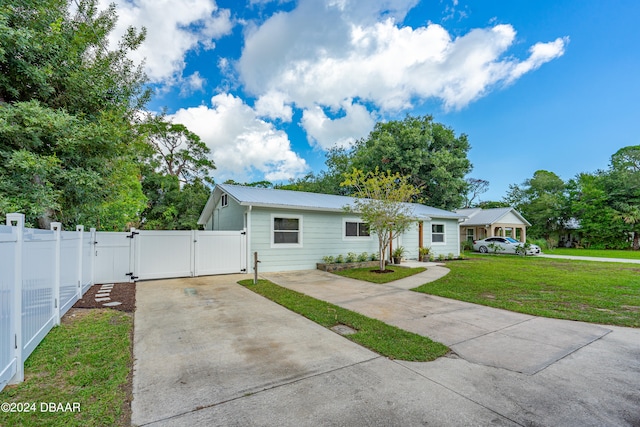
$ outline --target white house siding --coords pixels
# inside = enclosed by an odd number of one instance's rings
[[[433,218],[432,221],[425,221],[423,227],[423,246],[431,249],[430,253],[434,254],[436,257],[441,254],[445,256],[452,254],[456,257],[460,255],[459,226],[457,219],[441,219]],[[432,224],[443,224],[445,231],[445,239],[444,243],[434,243],[431,241],[432,237]]]
[[[402,235],[400,239],[400,244],[405,250],[404,259],[418,259],[419,237],[419,227],[418,222],[414,222]],[[397,246],[397,241],[398,240],[394,239],[393,244],[394,250]]]
[[[250,247],[252,252],[258,252],[260,263],[259,270],[267,272],[272,271],[315,269],[318,262],[322,262],[323,256],[329,256],[346,255],[349,251],[357,254],[377,252],[377,237],[374,235],[367,239],[349,240],[343,239],[343,218],[353,218],[353,215],[327,212],[258,208],[254,207],[251,213]],[[271,223],[273,215],[293,215],[302,217],[302,247],[272,247],[271,242],[272,225]]]
[[[219,200],[212,214],[205,227],[205,230],[241,230],[245,227],[244,218],[245,207],[238,204],[235,200],[228,196],[228,204],[224,207],[221,206],[221,201]]]

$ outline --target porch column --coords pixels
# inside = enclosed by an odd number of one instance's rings
[[[419,240],[418,245],[419,249],[423,247],[423,222],[419,220],[418,224]]]

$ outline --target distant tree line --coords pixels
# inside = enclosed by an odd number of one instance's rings
[[[513,206],[527,218],[532,224],[527,233],[532,238],[540,237],[555,243],[578,225],[581,246],[595,248],[625,249],[631,246],[636,250],[640,249],[640,145],[623,147],[612,155],[608,169],[589,173],[582,173],[565,182],[554,173],[543,170],[535,171],[534,176],[520,185],[511,185],[503,202]]]
[[[99,12],[97,0],[77,0],[74,14],[69,12],[68,0],[7,0],[0,9],[0,216],[13,212],[24,212],[28,225],[48,228],[51,221],[60,221],[67,229],[79,224],[104,230],[123,230],[131,227],[176,229],[193,228],[210,192],[210,172],[216,167],[208,157],[209,149],[197,136],[181,125],[170,123],[164,115],[141,114],[151,96],[142,67],[128,59],[127,54],[138,48],[145,38],[145,32],[130,27],[117,46],[109,48],[108,37],[117,20],[115,5]]]

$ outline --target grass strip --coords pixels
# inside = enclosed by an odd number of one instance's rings
[[[632,264],[554,259],[498,255],[473,255],[466,261],[446,264],[452,272],[438,280],[423,285],[413,290],[420,292],[538,316],[621,326],[640,327],[640,265]]]
[[[626,250],[609,250],[587,249],[565,248],[558,248],[551,250],[544,250],[544,254],[557,255],[580,256],[590,257],[611,258],[627,259],[640,260],[640,251]]]
[[[366,268],[356,268],[333,272],[333,273],[341,276],[370,282],[380,284],[386,283],[408,277],[422,272],[427,269],[423,267],[419,267],[413,268],[393,266],[388,266],[387,269],[394,272],[380,273],[373,272],[378,268],[364,267]]]
[[[279,286],[267,280],[260,279],[255,286],[252,280],[241,280],[240,284],[257,293],[327,328],[340,324],[347,325],[358,332],[350,335],[345,335],[346,338],[390,359],[413,361],[430,361],[442,356],[448,352],[447,347],[430,339],[401,329],[337,306]]]
[[[84,426],[129,425],[130,421],[128,382],[132,361],[130,349],[133,319],[130,314],[112,310],[75,311],[76,317],[67,316],[61,325],[52,329],[27,360],[25,364],[25,382],[12,386],[7,386],[0,394],[0,402],[35,403],[35,412],[0,412],[0,426]],[[81,410],[65,412],[42,410],[43,402],[46,409],[49,403],[60,404],[79,403]]]

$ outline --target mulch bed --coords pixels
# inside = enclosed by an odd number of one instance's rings
[[[95,297],[102,285],[98,284],[91,287],[85,294],[82,299],[78,300],[73,306],[73,308],[93,309],[94,308],[108,308],[131,313],[135,311],[135,283],[115,283],[110,293],[110,301],[96,301]],[[119,302],[122,304],[110,307],[102,305],[108,302]]]

